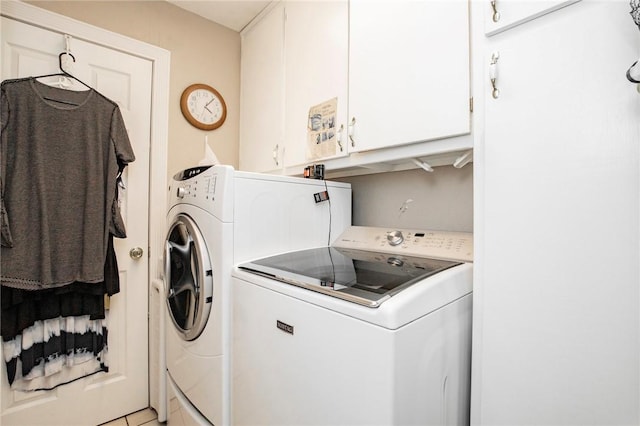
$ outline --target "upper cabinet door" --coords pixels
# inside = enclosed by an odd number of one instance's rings
[[[509,29],[579,1],[581,0],[483,0],[486,4],[484,8],[484,26],[486,35],[490,36]]]
[[[278,4],[255,24],[242,32],[241,71],[241,104],[239,158],[239,169],[247,171],[273,171],[282,167],[283,134],[284,72],[283,40],[284,36],[284,9],[282,4]]]
[[[470,129],[469,22],[469,6],[466,0],[413,1],[408,0],[350,0],[349,96],[349,127],[350,151],[362,151],[454,136],[469,133]]]
[[[348,0],[326,2],[291,1],[285,3],[285,143],[284,166],[301,166],[320,159],[334,158],[347,155],[346,130],[347,124],[348,40]],[[318,116],[320,108],[312,108],[323,104],[327,105],[324,109],[325,114]],[[333,104],[336,108],[334,115]]]

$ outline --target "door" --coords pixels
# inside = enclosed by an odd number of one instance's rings
[[[6,380],[4,367],[0,368],[2,424],[95,425],[147,407],[149,403],[148,380],[148,352],[147,303],[148,261],[146,255],[136,259],[129,256],[130,248],[141,247],[146,252],[148,245],[149,158],[152,62],[83,40],[71,39],[70,48],[77,61],[72,64],[74,74],[104,95],[119,104],[137,160],[126,169],[125,180],[127,188],[122,197],[122,212],[127,228],[128,238],[114,241],[120,270],[121,292],[111,298],[109,312],[109,373],[91,376],[49,391],[27,393],[10,391]],[[1,79],[58,72],[58,54],[66,49],[63,34],[2,17]]]
[[[285,136],[286,151],[284,161],[286,167],[298,167],[300,172],[306,164],[334,157],[342,157],[348,154],[346,135],[347,122],[348,64],[348,1],[318,2],[289,1],[285,6],[286,17],[285,24]],[[322,112],[322,118],[317,124],[313,121],[311,108],[320,104],[325,104],[335,98],[335,107],[314,108],[315,112]],[[319,137],[317,141],[309,140],[315,136]]]
[[[189,341],[196,339],[202,332],[206,326],[210,311],[213,289],[212,267],[208,252],[202,235],[195,224],[188,216],[179,214],[171,226],[167,237],[165,258],[166,264],[167,308],[172,322],[182,339]]]
[[[284,26],[284,15],[283,6],[279,3],[273,8],[252,27],[242,33],[241,72],[241,93],[240,144],[239,148],[240,170],[265,172],[282,169],[284,151],[283,142],[283,116],[284,58],[283,48]]]
[[[470,130],[469,33],[469,3],[463,0],[431,1],[379,1],[351,0],[349,5],[349,140],[351,153],[467,134]]]
[[[639,52],[637,31],[628,13],[628,4],[621,2],[587,2],[583,1],[488,39],[485,47],[484,66],[485,128],[477,167],[475,231],[481,238],[474,265],[474,301],[472,425],[640,424],[639,311],[640,254],[639,219],[640,193],[639,151],[640,129],[640,98],[635,86],[627,81],[624,74]],[[497,68],[496,97],[489,81],[491,62]]]

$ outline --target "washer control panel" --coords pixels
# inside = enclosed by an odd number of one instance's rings
[[[175,182],[174,189],[175,187],[175,193],[171,194],[180,200],[187,200],[199,198],[212,201],[215,199],[216,183],[217,177],[215,176],[202,175],[198,178],[187,182]]]
[[[233,216],[233,204],[232,191],[234,183],[234,169],[230,166],[202,166],[185,170],[173,176],[169,184],[168,203],[168,210],[179,204],[186,204],[199,207],[214,215],[224,221],[231,221]]]
[[[333,245],[339,247],[369,251],[376,251],[385,253],[402,254],[409,256],[422,257],[469,262],[473,262],[473,233],[401,229],[392,229],[373,227],[352,226],[343,232]]]

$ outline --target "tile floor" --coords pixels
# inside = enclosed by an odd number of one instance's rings
[[[160,423],[157,419],[157,413],[152,408],[148,408],[128,415],[101,425],[99,426],[161,426],[165,423]]]

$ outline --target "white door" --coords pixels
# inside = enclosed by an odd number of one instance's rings
[[[147,407],[149,403],[148,380],[148,350],[147,305],[148,261],[146,254],[148,243],[149,158],[152,62],[83,40],[71,39],[70,48],[77,61],[73,64],[74,75],[101,93],[119,104],[137,160],[126,169],[125,180],[127,187],[123,197],[122,211],[127,227],[128,239],[116,240],[115,244],[120,273],[121,291],[111,299],[109,314],[109,373],[94,375],[60,387],[54,390],[25,393],[10,391],[3,366],[0,370],[2,411],[1,422],[3,426],[16,424],[77,425],[95,425]],[[58,32],[51,31],[2,17],[1,79],[58,72],[58,54],[65,50],[65,37]],[[135,247],[143,247],[145,255],[136,261],[129,256],[129,250]]]
[[[347,134],[348,54],[348,2],[343,0],[330,2],[309,2],[291,1],[286,3],[285,36],[285,125],[284,135],[286,148],[284,159],[285,167],[297,167],[301,171],[305,164],[333,157],[342,157],[348,154]],[[310,109],[315,106],[331,100],[336,97],[335,123],[322,122],[319,128],[312,128]],[[323,136],[322,142],[308,146],[309,128],[319,136]]]
[[[280,2],[273,8],[252,27],[242,33],[241,72],[241,85],[240,152],[240,169],[245,171],[266,172],[282,169],[284,150],[283,110],[284,60],[283,44],[284,30],[284,15],[283,6]]]
[[[475,147],[482,161],[477,163],[475,234],[482,236],[474,266],[474,308],[472,400],[472,425],[640,424],[639,316],[640,248],[639,217],[640,195],[639,149],[640,131],[640,97],[635,86],[626,80],[625,72],[638,55],[638,33],[628,12],[628,2],[583,1],[488,39],[484,57],[485,132],[480,144]],[[494,99],[489,79],[492,55],[497,69],[495,84],[500,93]]]
[[[350,152],[358,152],[466,134],[470,132],[469,89],[469,25],[468,2],[460,0],[434,1],[382,1],[350,0],[349,5],[349,115]]]

